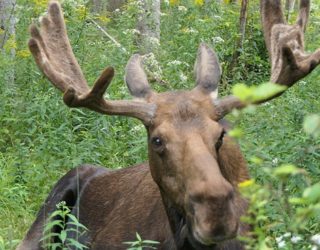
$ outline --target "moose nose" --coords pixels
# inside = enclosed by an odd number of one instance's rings
[[[210,245],[222,242],[236,237],[237,236],[238,228],[238,223],[235,223],[235,225],[233,229],[228,228],[224,225],[218,226],[213,230],[208,231],[204,231],[194,230],[194,238],[199,242],[205,245]]]
[[[189,216],[192,226],[192,233],[195,239],[200,243],[206,245],[210,245],[230,239],[236,237],[238,229],[238,219],[235,213],[234,205],[235,189],[230,185],[226,185],[217,192],[212,192],[208,193],[204,192],[195,193],[189,196]]]

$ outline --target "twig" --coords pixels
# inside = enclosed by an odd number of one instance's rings
[[[118,42],[110,35],[96,22],[93,19],[89,18],[89,19],[92,23],[96,25],[99,30],[113,42],[115,43],[117,47],[120,47],[123,52],[127,53],[127,50]]]

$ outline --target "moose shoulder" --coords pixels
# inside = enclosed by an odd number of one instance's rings
[[[216,53],[204,44],[200,45],[195,66],[196,84],[194,90],[159,93],[152,91],[142,68],[140,55],[133,55],[127,65],[125,79],[131,94],[136,98],[131,101],[124,100],[118,101],[105,100],[103,96],[112,79],[114,72],[110,67],[104,70],[90,90],[73,53],[68,39],[61,9],[58,2],[53,1],[49,4],[48,15],[41,20],[41,30],[32,25],[29,46],[37,64],[53,85],[64,93],[64,102],[71,107],[84,107],[103,114],[128,116],[139,119],[146,127],[148,134],[148,147],[149,163],[116,171],[90,166],[82,166],[70,171],[54,187],[26,236],[17,249],[42,249],[43,228],[49,216],[54,210],[57,203],[64,200],[81,222],[90,230],[78,239],[76,235],[67,235],[86,245],[91,249],[126,249],[122,242],[134,240],[136,231],[145,239],[160,241],[159,249],[217,249],[244,249],[242,243],[236,239],[237,235],[246,234],[246,227],[240,221],[240,216],[245,214],[247,203],[239,194],[237,188],[239,183],[249,178],[245,161],[237,145],[226,135],[226,131],[219,121],[234,108],[240,109],[248,105],[234,96],[229,96],[218,99],[218,85],[221,73]],[[280,0],[261,0],[261,12],[265,39],[271,61],[271,81],[290,87],[297,81],[311,72],[319,64],[320,52],[308,54],[304,52],[303,36],[308,18],[310,0],[301,0],[299,17],[296,24],[291,26],[284,22]],[[258,102],[263,103],[280,95],[279,93]],[[59,239],[52,238],[53,242]]]

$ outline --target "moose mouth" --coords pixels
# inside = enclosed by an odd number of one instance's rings
[[[211,239],[204,239],[196,232],[198,231],[193,230],[191,225],[192,224],[187,221],[187,223],[183,226],[181,231],[181,235],[184,235],[186,240],[187,240],[192,247],[192,249],[198,250],[209,250],[220,249],[220,246],[225,244],[227,242],[231,241],[237,237],[238,230],[236,230],[233,234],[226,236],[222,237],[218,237]],[[241,249],[243,248],[238,248]]]

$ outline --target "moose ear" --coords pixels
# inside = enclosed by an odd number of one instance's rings
[[[137,54],[133,54],[135,55],[132,55],[127,64],[125,71],[125,80],[130,92],[134,97],[141,98],[145,98],[149,96],[152,92],[148,82],[147,77],[142,67],[141,62],[141,56]]]
[[[217,56],[214,51],[205,44],[201,43],[199,47],[196,61],[194,69],[196,78],[196,86],[204,92],[208,94],[213,94],[216,98],[218,94],[218,85],[220,80],[221,74],[221,70],[219,62]]]

